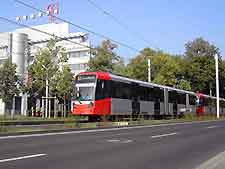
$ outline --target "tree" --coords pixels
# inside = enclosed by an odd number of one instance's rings
[[[93,52],[94,57],[91,58],[88,64],[89,68],[88,71],[109,71],[116,72],[116,71],[118,64],[120,65],[120,69],[122,69],[123,64],[123,60],[113,51],[117,48],[117,45],[112,43],[110,40],[106,40],[102,42],[101,45],[96,48]]]
[[[135,57],[136,58],[131,59],[127,66],[127,72],[129,77],[140,80],[147,81],[147,59],[150,57],[145,55],[140,54]]]
[[[64,48],[61,47],[56,45],[56,41],[55,39],[51,39],[48,43],[46,48],[44,48],[38,51],[35,57],[34,63],[30,65],[28,69],[29,74],[31,77],[32,81],[32,85],[27,87],[30,94],[36,97],[40,97],[44,94],[45,90],[46,76],[48,76],[49,84],[51,87],[52,85],[52,80],[58,71],[60,67],[61,66],[65,63],[66,63],[68,59]]]
[[[215,53],[216,54],[220,55],[219,50],[217,47],[211,44],[207,41],[202,38],[196,38],[195,40],[187,42],[185,45],[185,50],[186,48],[185,55],[186,57],[190,59],[192,59],[194,57],[207,57],[213,59],[215,57]]]
[[[64,71],[64,66],[66,65],[68,58],[64,48],[60,46],[57,46],[56,41],[57,43],[57,39],[52,39],[48,42],[46,47],[39,50],[36,54],[34,62],[29,66],[28,70],[31,83],[29,83],[31,84],[26,86],[26,91],[30,94],[32,102],[31,101],[32,107],[36,107],[36,99],[40,99],[43,95],[45,95],[46,84],[46,80],[48,80],[49,84],[49,96],[57,96],[59,100],[61,97],[62,99],[62,92],[66,93],[66,91],[64,91],[56,90],[56,86],[57,88],[60,87],[64,89],[61,90],[68,90],[64,88],[68,88],[72,87],[68,83],[66,78],[62,83],[61,77],[62,79],[62,71]],[[55,79],[59,80],[60,79],[60,82],[56,83]],[[60,83],[60,85],[64,86],[68,85],[67,87],[62,87],[57,83]]]
[[[220,61],[221,59],[219,49],[215,46],[207,41],[201,38],[196,38],[195,40],[191,41],[188,42],[185,46],[186,51],[185,52],[185,60],[188,64],[186,71],[187,77],[190,82],[191,82],[192,90],[195,91],[201,91],[205,93],[205,94],[209,94],[210,89],[214,91],[215,91],[215,80],[215,62],[214,58],[217,53],[220,57]]]
[[[151,61],[151,78],[153,83],[175,87],[182,89],[188,90],[192,89],[191,88],[190,82],[185,78],[185,72],[182,67],[184,64],[182,56],[171,55],[160,50],[156,51],[149,48],[146,48],[141,51],[139,55],[132,59],[127,66],[127,71],[129,76],[133,78],[145,81],[147,81],[148,76],[148,69],[147,60],[150,59]]]
[[[71,71],[68,65],[66,64],[64,64],[61,69],[60,71],[56,72],[55,76],[53,77],[52,82],[50,88],[50,89],[55,96],[60,100],[63,100],[64,106],[64,111],[63,113],[65,117],[66,113],[66,99],[67,101],[70,97],[71,98],[73,91],[73,73],[71,73]]]
[[[0,68],[0,98],[7,104],[13,103],[12,102],[12,100],[14,96],[19,94],[18,83],[19,85],[19,77],[16,73],[16,65],[11,63],[11,62],[8,58]]]

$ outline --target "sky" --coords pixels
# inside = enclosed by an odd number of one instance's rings
[[[225,54],[225,0],[219,0],[214,1],[210,0],[127,0],[92,0],[123,23],[129,29],[125,29],[112,20],[112,19],[95,8],[86,0],[58,0],[60,10],[59,17],[63,18],[71,22],[85,27],[93,31],[103,34],[108,37],[126,44],[136,49],[141,50],[146,47],[150,47],[154,49],[160,49],[171,54],[183,54],[185,50],[185,44],[189,41],[191,41],[198,37],[201,37],[218,47],[224,58]],[[15,2],[12,0],[1,0],[0,11],[0,16],[15,20],[15,16],[29,15],[37,12]],[[117,51],[119,55],[128,60],[137,55],[137,52],[119,45]],[[47,5],[57,0],[21,0],[40,9],[45,9]],[[14,25],[5,23],[0,20],[0,32],[11,31],[19,27]],[[36,20],[30,20],[22,23],[30,26],[49,23],[46,17]],[[103,39],[90,34],[89,36],[93,45],[98,45]],[[83,31],[70,25],[70,32]]]

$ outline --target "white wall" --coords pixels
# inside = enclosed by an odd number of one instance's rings
[[[35,26],[32,27],[34,28],[46,32],[57,35],[58,36],[64,36],[68,35],[69,31],[69,27],[68,23],[58,23],[60,24],[54,23],[50,23],[52,24],[47,24]],[[20,29],[16,29],[15,32],[20,33],[26,33],[31,41],[38,41],[52,38],[52,36],[39,32],[35,30],[32,30],[28,28],[22,28]]]

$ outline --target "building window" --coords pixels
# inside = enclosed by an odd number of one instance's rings
[[[73,70],[86,70],[88,66],[88,64],[86,63],[82,63],[80,64],[71,64],[69,65],[72,71]]]
[[[87,56],[89,56],[89,55],[87,51],[77,51],[75,52],[69,52],[69,57],[72,58],[79,58]]]

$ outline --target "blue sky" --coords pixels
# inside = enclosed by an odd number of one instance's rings
[[[91,5],[89,4],[87,0],[59,0],[60,10],[60,14],[59,16],[79,25],[83,25],[94,31],[101,33],[114,39],[120,41],[140,50],[146,47],[151,47],[155,49],[160,49],[173,54],[181,54],[185,51],[184,47],[185,43],[198,37],[202,37],[220,48],[222,55],[225,56],[225,0],[219,0],[214,1],[210,0],[191,0],[187,1],[181,0],[93,0],[103,8],[115,16],[121,21],[128,26],[130,31],[125,30],[107,16],[103,14]],[[15,20],[16,15],[24,15],[34,13],[35,11],[16,3],[12,0],[1,0],[0,15]],[[35,6],[35,7],[43,9],[50,3],[57,1],[49,0],[22,0],[25,2]],[[118,53],[127,60],[135,56],[137,53],[129,49],[119,46]],[[4,23],[0,21],[0,32],[10,31],[16,28],[16,26]],[[47,18],[43,18],[38,20],[25,22],[23,23],[30,25],[35,25],[47,23]],[[94,36],[90,35],[93,44],[97,45],[102,39]],[[142,35],[148,42],[141,40],[135,32]],[[71,31],[82,31],[71,26]]]

